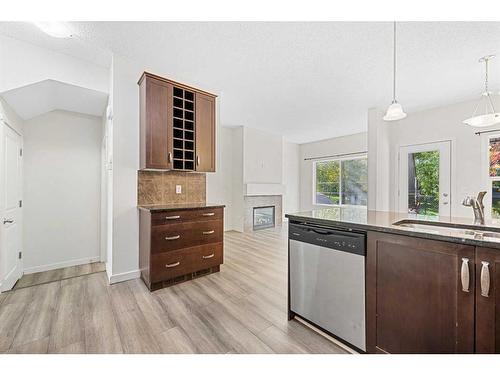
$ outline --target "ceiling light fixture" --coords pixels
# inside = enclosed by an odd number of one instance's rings
[[[40,30],[53,37],[58,38],[71,38],[73,35],[70,29],[67,24],[68,23],[56,21],[49,21],[47,22],[33,22]]]
[[[384,117],[382,118],[386,121],[393,121],[403,119],[408,115],[403,111],[402,105],[397,102],[396,97],[396,23],[394,20],[393,27],[393,99],[392,103],[388,108]]]
[[[488,69],[489,61],[495,57],[495,55],[488,55],[479,59],[479,62],[485,62],[485,89],[481,96],[477,105],[471,118],[464,120],[463,123],[473,127],[485,127],[493,125],[500,123],[500,113],[497,113],[494,106],[488,86]],[[481,105],[484,105],[485,110],[484,114],[476,115],[478,110]]]

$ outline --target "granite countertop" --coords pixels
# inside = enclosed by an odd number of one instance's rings
[[[155,205],[138,205],[138,209],[146,210],[152,212],[164,212],[176,210],[188,210],[192,209],[215,208],[222,208],[226,206],[223,204],[198,203],[177,203],[179,204]]]
[[[484,226],[474,225],[473,218],[441,217],[435,217],[421,215],[368,210],[354,207],[333,207],[284,215],[291,220],[341,228],[349,228],[366,231],[366,230],[405,235],[423,238],[487,247],[500,248],[500,222],[488,221]],[[399,226],[394,224],[403,220],[434,225],[432,227],[422,228],[415,228]],[[476,232],[488,232],[499,232],[499,238],[489,237],[482,237]],[[446,224],[451,227],[439,226],[440,222]]]

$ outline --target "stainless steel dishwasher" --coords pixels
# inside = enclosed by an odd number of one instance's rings
[[[298,223],[290,222],[289,227],[289,318],[298,315],[351,346],[363,351],[366,351],[365,338],[365,276],[366,234],[346,229],[337,229],[306,223]]]

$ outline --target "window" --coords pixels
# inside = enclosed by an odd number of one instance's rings
[[[489,177],[491,186],[491,193],[492,205],[491,214],[492,218],[496,219],[500,219],[500,137],[497,136],[489,138],[488,145]]]
[[[347,159],[333,159],[315,162],[313,165],[314,171],[314,190],[313,204],[322,205],[344,205],[367,206],[367,192],[368,188],[367,175],[367,156]]]

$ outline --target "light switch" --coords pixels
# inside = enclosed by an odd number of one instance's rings
[[[176,185],[176,194],[181,194],[182,192],[182,186],[180,185]]]

